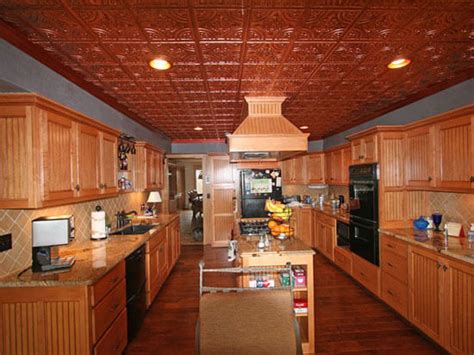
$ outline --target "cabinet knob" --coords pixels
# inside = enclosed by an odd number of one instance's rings
[[[102,189],[106,188],[105,187],[105,184],[101,183],[100,185],[99,183],[99,188]]]
[[[440,269],[441,265],[438,261],[436,263],[437,269]]]
[[[448,268],[446,265],[443,265],[443,271],[446,272]]]
[[[433,179],[430,175],[428,178],[428,182],[429,180],[431,182]]]
[[[474,176],[471,176],[470,178],[470,182],[473,183],[474,183]]]
[[[80,186],[78,183],[75,187],[76,192],[77,191],[80,191]]]
[[[359,159],[363,159],[365,157],[363,155],[359,155]]]

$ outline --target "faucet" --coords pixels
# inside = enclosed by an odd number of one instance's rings
[[[132,214],[135,215],[139,214],[137,212],[133,210],[128,212],[125,212],[123,209],[122,211],[118,211],[116,215],[117,221],[116,225],[117,229],[119,229],[126,226],[127,224],[131,223],[131,218],[130,218],[127,216]]]

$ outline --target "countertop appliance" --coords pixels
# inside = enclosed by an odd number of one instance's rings
[[[349,187],[350,205],[350,247],[351,251],[375,265],[379,265],[379,243],[378,226],[379,222],[378,199],[378,191],[379,169],[377,164],[365,164],[361,165],[354,165],[349,167],[349,171],[350,183]]]
[[[73,236],[74,224],[72,215],[40,217],[32,221],[32,272],[42,272],[55,270],[69,268],[74,264],[75,258],[71,256],[65,258],[51,257],[51,246],[66,245]]]
[[[342,247],[349,247],[350,245],[350,229],[349,224],[342,222],[338,220],[337,223],[336,227],[337,233],[337,246]]]
[[[126,258],[126,287],[127,307],[128,329],[128,336],[129,342],[136,335],[143,321],[146,311],[146,288],[145,259],[145,246],[142,246],[135,251]]]
[[[282,186],[281,169],[245,169],[240,171],[241,193],[241,210],[242,218],[263,218],[268,217],[268,212],[264,210],[265,204],[265,200],[269,198],[280,200],[282,199]]]

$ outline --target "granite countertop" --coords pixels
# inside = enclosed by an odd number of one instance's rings
[[[34,273],[29,269],[20,275],[14,274],[0,279],[0,287],[74,286],[92,285],[100,279],[134,251],[147,242],[152,234],[163,229],[171,222],[178,217],[178,214],[171,214],[167,215],[160,215],[155,218],[135,218],[132,224],[157,224],[157,226],[145,234],[137,235],[114,235],[105,240],[97,241],[88,240],[86,241],[74,241],[66,246],[57,248],[59,256],[66,256],[73,255],[76,259],[75,263],[71,269],[42,273]]]
[[[317,207],[313,207],[313,210],[320,212],[331,217],[333,217],[340,221],[348,224],[350,220],[350,213],[339,208],[338,209],[334,209],[329,206],[325,205],[322,208],[318,205]]]
[[[448,237],[448,243],[445,242],[444,232],[424,231],[419,231],[412,228],[394,229],[389,229],[381,228],[378,232],[389,235],[412,244],[420,246],[448,256],[474,265],[474,242],[469,242],[466,238]]]
[[[238,244],[238,252],[241,257],[256,256],[274,254],[313,254],[315,253],[313,249],[300,240],[296,238],[289,238],[283,241],[273,238],[271,240],[270,246],[262,251],[259,251],[257,247],[259,237],[244,237],[242,236],[237,238]]]

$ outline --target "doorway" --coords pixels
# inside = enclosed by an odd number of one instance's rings
[[[169,203],[170,212],[175,212],[180,214],[181,245],[203,245],[204,230],[203,221],[204,216],[203,209],[203,164],[201,156],[192,156],[168,155],[169,181]]]

